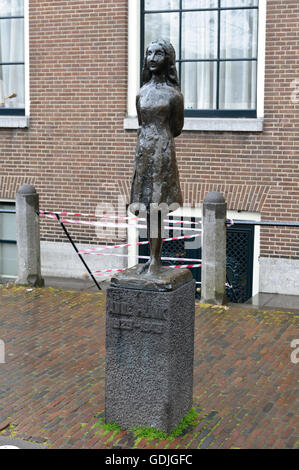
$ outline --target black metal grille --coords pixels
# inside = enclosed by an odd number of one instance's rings
[[[227,229],[227,282],[231,287],[226,286],[226,296],[229,301],[237,303],[243,303],[252,297],[253,263],[254,235],[254,225],[235,225]],[[175,241],[164,242],[162,249],[162,257],[171,257],[186,258],[201,259],[201,249],[200,245],[197,249],[185,249],[185,240],[173,240]],[[200,299],[201,268],[192,268],[191,271],[197,283],[196,298]],[[149,245],[143,245],[139,247],[139,255],[144,256],[149,256]],[[163,261],[163,265],[184,264],[188,264],[184,261],[168,261]],[[185,236],[191,233],[186,231]],[[146,262],[146,260],[142,260],[139,262]],[[170,231],[170,237],[173,236]],[[189,264],[198,264],[194,262]],[[192,219],[193,223],[196,220]]]
[[[201,259],[201,241],[199,237],[195,243],[196,248],[190,248],[186,245],[185,240],[176,240],[164,242],[162,246],[162,257],[182,258]],[[192,275],[196,282],[196,297],[200,298],[201,268],[191,268]],[[182,218],[176,217],[175,220],[191,221],[191,225],[187,224],[188,228],[201,228],[201,225],[194,224],[200,222],[200,219],[196,218]],[[202,262],[191,262],[181,261],[178,259],[177,261],[165,260],[163,261],[163,265],[167,266],[172,265],[199,264]],[[175,231],[169,230],[169,237],[183,236],[192,234],[189,230],[183,231]],[[139,248],[139,256],[149,256],[149,245],[141,245]],[[140,260],[139,263],[145,263],[147,260]],[[141,238],[140,237],[140,241],[146,240]],[[173,219],[170,215],[168,219]]]
[[[227,229],[227,257],[226,262],[227,266],[226,270],[227,276],[227,280],[231,287],[226,286],[226,295],[228,300],[233,302],[240,303],[246,302],[252,295],[253,262],[254,227],[255,226],[240,226],[236,225]]]
[[[186,252],[186,250],[184,246],[184,240],[176,240],[174,241],[164,242],[162,248],[162,257],[172,257],[185,258],[187,257]],[[186,264],[186,262],[176,261],[172,261],[164,260],[163,263],[165,265],[182,264]]]

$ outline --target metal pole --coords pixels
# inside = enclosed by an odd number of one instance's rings
[[[261,221],[237,220],[233,220],[234,225],[235,224],[246,225],[268,226],[278,226],[295,227],[299,227],[299,222],[291,222],[265,221]],[[231,220],[227,220],[226,222],[227,226],[231,224]]]
[[[76,246],[66,228],[62,221],[61,222],[60,218],[58,214],[54,214],[61,225],[66,235],[82,262],[98,289],[101,290],[101,288],[93,275],[85,261],[79,252]]]

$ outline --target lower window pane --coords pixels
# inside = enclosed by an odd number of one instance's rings
[[[219,106],[223,111],[224,109],[229,110],[233,109],[237,110],[244,109],[252,110],[256,109],[257,72],[257,66],[256,61],[237,61],[233,62],[220,62],[220,101]]]
[[[3,277],[7,276],[9,277],[13,277],[17,275],[17,245],[15,244],[1,243],[0,241],[0,276]]]
[[[182,64],[182,74],[181,87],[185,102],[185,109],[216,109],[217,69],[217,64],[214,62],[187,62]]]
[[[0,242],[0,277],[7,276],[17,276],[17,245],[13,243],[6,243]],[[0,240],[16,240],[16,214],[0,214]],[[16,207],[12,204],[7,204],[4,202],[0,204],[0,208],[10,210]]]
[[[1,112],[1,108],[25,108],[24,70],[24,65],[0,65],[0,114]],[[8,97],[15,93],[18,96],[11,98]]]
[[[175,49],[177,58],[179,53],[179,13],[158,13],[156,14],[145,14],[145,32],[144,36],[145,42],[144,46],[145,50],[151,41],[162,39],[168,39],[171,43]]]
[[[16,240],[16,215],[14,214],[2,214],[4,213],[0,214],[0,239],[9,240]],[[0,208],[3,209],[7,209],[9,210],[14,209],[14,206],[6,205],[2,205],[1,203]]]

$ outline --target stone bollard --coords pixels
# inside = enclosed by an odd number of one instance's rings
[[[41,287],[45,284],[41,276],[40,249],[40,238],[39,217],[36,212],[39,210],[39,197],[34,187],[26,184],[19,188],[16,198],[16,214],[17,236],[18,262],[18,277],[15,284],[36,287]]]
[[[226,281],[226,215],[227,205],[224,198],[221,193],[215,192],[209,192],[204,200],[203,207],[203,229],[202,252],[202,277],[201,302],[203,303],[220,305],[226,303],[225,287]]]

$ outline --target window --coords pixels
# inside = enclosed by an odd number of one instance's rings
[[[16,278],[18,269],[17,262],[17,255],[16,232],[16,215],[12,212],[15,211],[15,203],[11,202],[0,202],[0,209],[5,212],[0,213],[0,279],[4,279]]]
[[[185,100],[185,116],[190,117],[257,118],[257,77],[258,33],[259,0],[141,0],[141,64],[147,44],[154,40],[160,38],[168,38],[176,49],[177,66],[182,90]]]
[[[6,116],[10,115],[15,116],[25,116],[25,70],[24,15],[24,0],[1,0],[0,3],[0,116]]]

